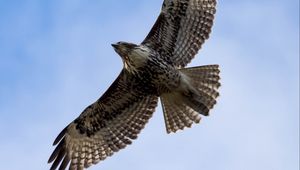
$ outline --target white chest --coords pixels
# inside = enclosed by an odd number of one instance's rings
[[[133,72],[137,69],[145,66],[148,60],[149,54],[149,50],[145,47],[139,47],[134,49],[130,52],[128,57],[128,61],[124,63],[126,65],[124,65],[126,69]]]

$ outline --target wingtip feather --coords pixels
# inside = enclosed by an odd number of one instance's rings
[[[53,143],[53,146],[57,145],[65,135],[66,132],[68,128],[68,126],[64,128],[59,134],[56,138]]]
[[[64,146],[64,142],[62,142],[64,141],[60,142],[51,155],[48,160],[48,163],[50,163],[54,161],[62,150]]]

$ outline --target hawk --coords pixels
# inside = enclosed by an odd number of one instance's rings
[[[184,68],[194,57],[210,34],[216,8],[216,0],[164,0],[160,15],[149,33],[142,43],[138,45],[133,43],[121,42],[112,45],[114,49],[122,59],[124,66],[121,72],[117,78],[104,94],[94,103],[89,106],[73,121],[66,127],[62,131],[54,141],[54,145],[57,145],[47,163],[52,163],[51,170],[58,168],[63,170],[69,167],[70,170],[81,170],[99,162],[103,160],[129,145],[135,139],[151,117],[158,103],[158,97],[161,100],[167,133],[175,132],[186,127],[190,127],[194,123],[199,123],[202,115],[207,116],[216,103],[216,99],[219,94],[217,90],[220,85],[219,80],[219,70],[218,65],[211,65],[188,68]]]

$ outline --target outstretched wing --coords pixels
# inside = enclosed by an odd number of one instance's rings
[[[142,44],[147,46],[159,52],[164,59],[169,63],[179,68],[184,67],[188,64],[197,53],[206,39],[209,37],[213,23],[214,15],[216,11],[216,0],[164,0],[162,10],[156,22],[148,35]]]
[[[53,162],[51,170],[55,170],[60,165],[59,169],[64,170],[70,164],[69,169],[74,170],[86,168],[94,164],[95,164],[130,144],[132,139],[136,139],[140,131],[141,131],[152,115],[157,105],[158,97],[153,95],[147,95],[140,89],[139,84],[134,78],[126,74],[124,69],[119,76],[103,96],[96,102],[85,109],[80,116],[66,127],[58,136],[54,142],[54,145],[58,144],[56,148],[50,157],[48,163]]]

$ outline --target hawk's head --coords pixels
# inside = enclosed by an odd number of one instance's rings
[[[137,45],[132,43],[122,42],[122,41],[115,44],[112,44],[113,47],[116,52],[120,55],[123,60],[128,60],[128,58],[130,54],[131,51],[139,45]]]
[[[144,66],[145,62],[146,62],[149,55],[149,50],[147,50],[147,48],[143,46],[125,42],[119,42],[117,43],[112,45],[117,53],[120,55],[123,61],[125,68],[130,71],[137,70],[135,69]]]

